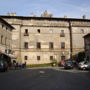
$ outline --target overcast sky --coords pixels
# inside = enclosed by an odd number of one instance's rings
[[[36,14],[38,16],[42,15],[40,14],[42,13],[46,10],[50,13],[52,13],[54,17],[63,17],[65,15],[69,16],[67,17],[76,18],[80,18],[84,15],[88,16],[86,17],[90,19],[90,0],[0,0],[0,15],[4,15],[8,13],[9,12],[16,12],[18,16],[30,16],[32,12],[33,13]]]

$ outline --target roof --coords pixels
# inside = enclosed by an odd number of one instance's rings
[[[17,57],[13,55],[4,53],[0,53],[0,55],[4,55],[12,59],[16,59]]]
[[[53,17],[37,17],[25,16],[12,16],[4,15],[0,15],[2,18],[12,18],[25,19],[34,19],[39,20],[37,19],[42,20],[57,20],[70,21],[86,21],[90,22],[90,19],[86,19],[76,18],[65,18]]]
[[[10,25],[10,24],[0,17],[0,21],[8,26],[12,29],[14,29],[14,27]]]
[[[89,37],[90,37],[90,33],[88,33],[88,34],[84,36],[84,38]]]

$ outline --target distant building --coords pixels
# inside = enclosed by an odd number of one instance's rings
[[[86,60],[90,60],[90,33],[84,36],[85,48],[85,54]]]
[[[0,19],[0,55],[3,54],[7,55],[8,53],[9,55],[12,51],[12,46],[11,48],[12,40],[12,30],[15,28],[11,26],[11,25],[1,18]],[[1,58],[1,57],[0,56],[0,58]]]
[[[75,55],[82,51],[84,51],[84,41],[83,36],[90,32],[90,20],[88,19],[86,19],[85,15],[82,19],[68,18],[66,16],[63,18],[59,18],[48,16],[48,12],[46,10],[41,16],[43,17],[39,17],[19,16],[11,15],[6,15],[0,16],[4,19],[16,29],[12,31],[12,43],[13,55],[17,56],[17,61],[20,62],[25,62],[28,64],[38,64],[49,63],[53,61],[51,60],[57,60],[57,62],[61,61],[62,60],[66,60],[73,57]]]

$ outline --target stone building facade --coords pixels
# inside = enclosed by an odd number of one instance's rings
[[[36,64],[49,63],[53,61],[51,60],[57,60],[58,62],[62,60],[66,60],[73,57],[75,55],[84,50],[84,41],[83,36],[90,32],[90,20],[88,19],[80,19],[68,18],[64,18],[46,17],[34,17],[18,16],[14,16],[5,15],[1,16],[4,19],[16,29],[12,33],[12,47],[14,51],[13,53],[16,57],[17,55],[17,61],[20,62],[25,62],[28,64]]]
[[[85,52],[85,56],[87,61],[90,61],[90,33],[84,36],[84,40]]]
[[[11,46],[12,42],[12,29],[15,29],[13,27],[4,20],[1,18],[0,19],[0,53],[6,53],[6,54],[11,52],[12,48]]]

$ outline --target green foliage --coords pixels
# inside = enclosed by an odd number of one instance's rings
[[[85,56],[85,52],[81,52],[78,54],[78,58],[77,61],[80,62],[80,61],[84,61]]]
[[[36,67],[42,67],[51,66],[51,63],[46,63],[48,64],[34,64],[26,65],[27,68]]]
[[[58,65],[57,64],[57,60],[54,59],[54,61],[53,59],[51,65],[54,66]]]
[[[77,54],[72,56],[72,60],[76,60],[78,62],[84,61],[85,56],[85,52],[83,51],[81,52],[80,52]]]

